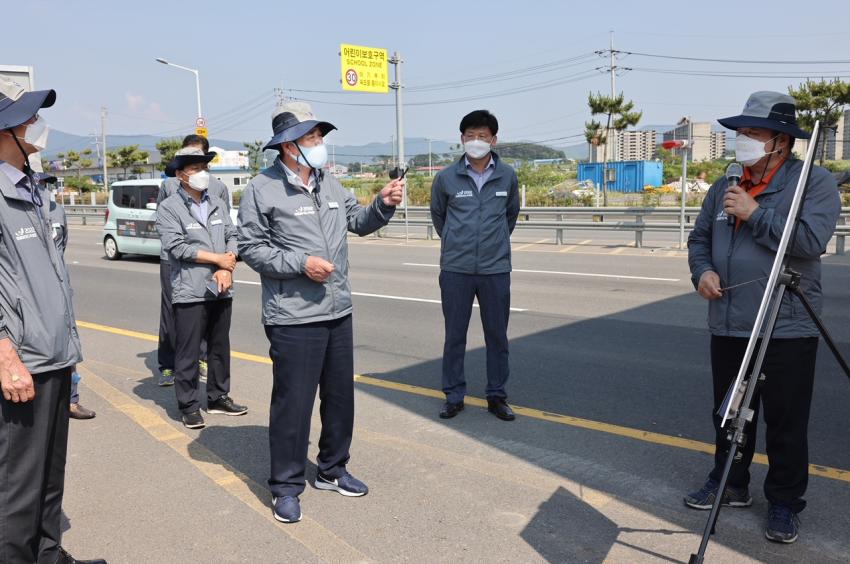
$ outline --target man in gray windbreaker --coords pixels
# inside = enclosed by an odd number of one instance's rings
[[[262,276],[262,319],[270,345],[274,381],[269,422],[271,473],[269,484],[273,498],[274,516],[278,521],[290,523],[301,520],[300,496],[305,486],[305,469],[311,417],[317,386],[320,390],[322,430],[320,435],[316,487],[354,497],[365,495],[369,489],[347,471],[354,416],[352,307],[348,265],[347,231],[366,236],[388,223],[402,197],[404,181],[396,180],[387,184],[366,208],[332,176],[323,171],[328,157],[323,137],[336,127],[329,123],[316,120],[306,102],[289,102],[277,108],[272,118],[273,137],[264,148],[281,152],[275,163],[252,179],[242,194],[239,210],[239,253],[244,262]]]
[[[808,139],[810,135],[797,126],[795,100],[786,94],[762,91],[751,94],[741,115],[718,120],[723,126],[736,131],[736,158],[746,167],[739,186],[730,187],[723,177],[710,188],[689,240],[689,264],[694,287],[708,301],[714,398],[713,417],[716,435],[714,466],[704,487],[684,497],[685,505],[697,509],[710,509],[717,495],[729,444],[717,412],[740,368],[803,165],[791,153],[795,138]],[[741,460],[734,462],[722,503],[735,508],[753,504],[748,490],[749,468],[755,449],[759,402],[763,406],[769,467],[763,490],[769,503],[766,537],[773,542],[792,543],[798,538],[798,513],[804,509],[808,474],[807,427],[811,402],[819,331],[797,298],[786,292],[763,367],[766,379],[753,405],[755,412]],[[832,237],[841,208],[835,178],[823,168],[813,167],[796,234],[789,244],[789,267],[802,274],[801,289],[819,312],[822,306],[820,257]]]
[[[159,341],[157,352],[157,358],[160,374],[157,382],[158,386],[170,386],[174,384],[175,347],[174,342],[174,318],[171,297],[172,293],[170,263],[167,250],[162,246],[160,256],[160,283],[161,287]],[[157,205],[177,191],[181,183],[176,176],[175,161],[171,161],[165,168],[166,179],[162,183],[157,196]],[[211,176],[209,182],[208,193],[221,199],[230,211],[230,196],[226,185],[220,180]],[[190,134],[183,138],[181,150],[191,147],[202,149],[204,153],[209,153],[209,143],[205,136]],[[199,360],[201,377],[207,377],[207,343],[202,337]]]
[[[57,96],[53,90],[23,92],[18,85],[0,77],[0,389],[0,552],[0,562],[12,564],[43,562],[77,562],[61,548],[61,514],[68,433],[72,367],[83,359],[72,303],[72,294],[63,259],[53,240],[46,192],[37,182],[28,161],[30,155],[46,148],[48,127],[38,111],[53,105]]]
[[[174,161],[176,176],[181,183],[176,192],[161,202],[157,208],[156,226],[170,263],[174,323],[175,367],[175,391],[184,426],[191,429],[203,428],[206,424],[200,412],[199,369],[198,359],[202,339],[206,339],[209,347],[206,389],[206,412],[235,416],[247,414],[247,408],[237,404],[229,397],[230,383],[230,346],[229,335],[232,311],[232,272],[236,267],[237,247],[236,234],[225,201],[208,193],[209,175],[206,164],[217,155],[193,146],[177,151]]]

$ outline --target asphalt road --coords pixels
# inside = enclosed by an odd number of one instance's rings
[[[712,439],[706,303],[692,291],[685,256],[664,242],[641,250],[621,244],[629,237],[589,234],[560,246],[525,240],[515,244],[512,290],[510,403],[523,408],[516,423],[502,423],[475,406],[449,422],[438,420],[442,323],[437,280],[438,241],[367,238],[351,240],[351,272],[355,298],[355,362],[358,409],[351,471],[371,485],[369,497],[353,500],[308,488],[302,499],[306,522],[284,528],[271,520],[265,484],[268,462],[266,425],[271,384],[267,342],[260,323],[258,276],[243,265],[237,269],[231,347],[242,354],[233,363],[232,396],[252,409],[247,417],[215,419],[200,433],[182,429],[172,390],[154,386],[159,289],[157,260],[137,257],[110,263],[103,258],[98,227],[73,227],[67,253],[84,343],[83,403],[98,410],[97,420],[73,423],[65,508],[70,522],[65,543],[81,557],[101,553],[116,562],[174,562],[419,561],[588,562],[685,561],[697,547],[706,515],[683,508],[680,495],[703,482],[710,460],[704,444]],[[850,384],[822,344],[810,428],[810,460],[817,466],[810,481],[801,539],[795,546],[770,545],[762,536],[767,504],[760,490],[767,466],[753,465],[754,508],[724,512],[709,552],[714,561],[827,562],[844,560],[850,548],[850,452],[846,429]],[[846,257],[824,257],[825,320],[845,354],[850,356],[850,260]],[[485,357],[479,320],[473,311],[466,367],[470,396],[483,398]]]

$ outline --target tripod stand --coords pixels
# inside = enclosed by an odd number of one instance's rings
[[[747,442],[746,427],[752,421],[755,413],[752,404],[758,390],[765,381],[765,375],[761,372],[769,344],[771,340],[784,296],[788,292],[800,299],[804,307],[845,373],[850,377],[850,367],[837,348],[831,336],[800,287],[802,275],[788,267],[788,244],[796,234],[804,196],[806,192],[815,152],[820,124],[816,122],[813,130],[811,143],[801,173],[767,285],[737,378],[730,388],[718,414],[723,416],[721,427],[728,423],[727,430],[730,444],[716,496],[709,515],[698,551],[690,557],[689,564],[702,564],[710,537],[714,532],[732,466],[738,453]],[[760,338],[759,350],[751,371],[747,374],[753,352]]]

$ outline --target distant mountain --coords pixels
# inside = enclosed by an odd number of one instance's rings
[[[49,147],[43,154],[43,158],[50,160],[55,159],[57,154],[69,151],[79,151],[90,149],[95,152],[95,138],[91,136],[81,136],[51,129],[49,139]],[[151,162],[159,162],[159,155],[155,144],[166,137],[147,135],[107,135],[107,151],[118,147],[130,145],[139,145],[141,149],[151,152]],[[244,150],[242,143],[217,139],[211,139],[210,144],[226,150]]]
[[[395,149],[390,141],[385,142],[374,142],[363,145],[338,145],[329,143],[329,157],[339,164],[349,164],[353,162],[370,163],[378,156],[395,155]],[[43,158],[54,160],[57,154],[69,151],[95,150],[95,139],[91,136],[82,136],[51,129],[49,149],[43,153]],[[139,145],[140,149],[150,152],[152,162],[159,162],[159,155],[155,144],[166,137],[147,135],[107,135],[107,150],[128,145]],[[405,156],[409,159],[416,155],[429,153],[429,140],[420,136],[414,138],[405,138]],[[431,152],[440,155],[459,152],[456,147],[459,143],[451,143],[433,139],[430,143]],[[244,150],[243,143],[219,139],[210,139],[210,145],[227,150]],[[587,147],[582,145],[564,148],[567,158],[578,159],[587,157]],[[268,152],[268,157],[273,158],[273,152]]]

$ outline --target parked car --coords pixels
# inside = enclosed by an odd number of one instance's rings
[[[135,254],[153,256],[159,256],[161,247],[159,236],[155,228],[157,197],[163,179],[141,179],[114,182],[110,187],[105,222],[102,234],[105,257],[110,260],[118,260],[125,254]],[[237,224],[237,210],[232,208],[230,213],[233,223]]]

